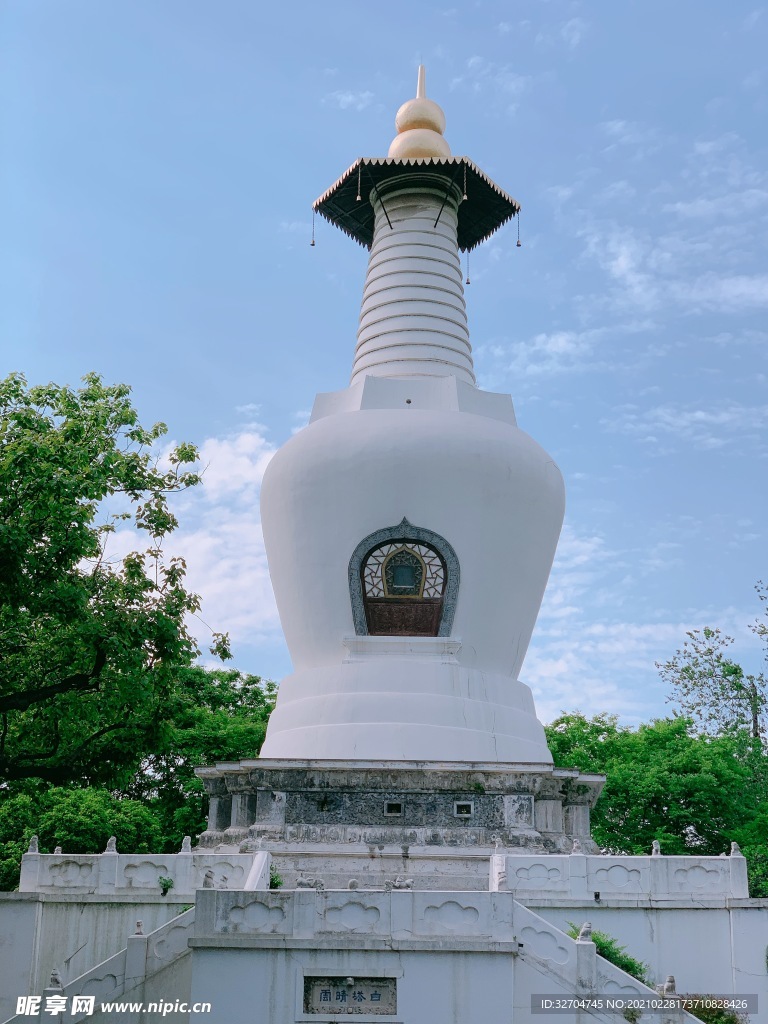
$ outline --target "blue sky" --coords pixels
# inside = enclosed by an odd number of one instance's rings
[[[305,422],[315,394],[347,385],[367,253],[323,221],[310,249],[310,204],[359,156],[385,155],[394,131],[394,111],[414,93],[418,60],[427,65],[427,91],[445,110],[452,153],[471,157],[522,204],[522,249],[509,225],[471,256],[468,310],[480,386],[513,394],[520,424],[554,455],[565,475],[569,506],[559,554],[523,674],[546,721],[563,709],[615,712],[632,722],[668,711],[653,662],[670,656],[690,628],[716,624],[736,637],[735,655],[756,671],[763,657],[747,626],[761,610],[751,588],[766,569],[768,277],[765,260],[768,190],[766,153],[768,9],[752,3],[678,2],[409,4],[204,2],[200,0],[9,0],[0,7],[0,370],[22,369],[32,381],[76,382],[87,370],[131,384],[143,420],[168,422],[172,438],[199,443],[207,466],[205,488],[183,500],[174,548],[188,555],[191,582],[204,596],[204,621],[232,633],[237,667],[280,679],[290,668],[271,595],[258,518],[259,483],[270,453]]]

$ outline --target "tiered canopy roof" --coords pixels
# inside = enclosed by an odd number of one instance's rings
[[[407,174],[415,186],[426,181],[433,185],[437,174],[464,189],[464,171],[466,171],[466,199],[460,204],[458,212],[458,243],[461,251],[469,251],[491,236],[497,229],[519,212],[520,204],[497,185],[467,157],[423,157],[401,158],[359,158],[313,205],[313,209],[365,247],[371,248],[375,213],[370,203],[358,200],[358,196],[380,189],[389,179]],[[358,194],[358,178],[361,190]]]
[[[434,187],[436,180],[448,191],[453,184],[463,190],[463,198],[458,211],[458,244],[461,251],[469,251],[488,238],[502,225],[520,211],[520,204],[497,185],[467,157],[453,157],[443,134],[445,127],[445,117],[440,107],[426,96],[424,67],[419,67],[417,97],[402,105],[396,115],[397,134],[390,147],[388,157],[358,159],[313,205],[313,209],[367,248],[371,248],[375,215],[371,203],[366,201],[372,192],[379,194],[391,179],[406,176],[413,185],[426,184]]]

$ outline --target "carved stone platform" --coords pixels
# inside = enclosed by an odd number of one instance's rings
[[[456,872],[471,881],[473,862],[483,862],[487,886],[487,857],[498,852],[541,854],[571,852],[575,841],[585,853],[598,851],[590,836],[590,814],[604,783],[604,777],[545,765],[423,762],[308,761],[253,759],[196,769],[210,798],[208,827],[198,840],[203,848],[236,847],[244,853],[266,848],[291,878],[305,873],[348,877],[361,874],[379,883],[386,875],[417,873],[424,876],[418,887],[445,884],[446,876]],[[341,857],[345,864],[330,862]]]

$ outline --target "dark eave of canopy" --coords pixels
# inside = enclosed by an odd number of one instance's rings
[[[313,204],[313,209],[362,245],[370,249],[373,240],[374,210],[369,202],[357,200],[359,176],[361,194],[367,197],[372,190],[382,187],[389,179],[407,173],[415,182],[436,172],[453,181],[461,188],[464,184],[462,167],[466,168],[466,200],[460,203],[458,211],[458,242],[460,250],[469,251],[491,236],[497,229],[519,212],[520,204],[500,188],[467,157],[438,158],[436,157],[403,159],[389,158],[360,158],[321,196]]]

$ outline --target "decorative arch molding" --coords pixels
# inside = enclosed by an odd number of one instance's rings
[[[442,594],[442,604],[439,627],[435,636],[450,637],[458,596],[460,577],[459,560],[452,546],[445,538],[431,530],[413,525],[405,517],[398,525],[381,529],[366,536],[356,547],[349,561],[348,578],[355,633],[359,635],[370,635],[363,589],[363,571],[368,557],[381,547],[389,543],[420,544],[432,549],[439,555],[445,570],[445,584]]]

